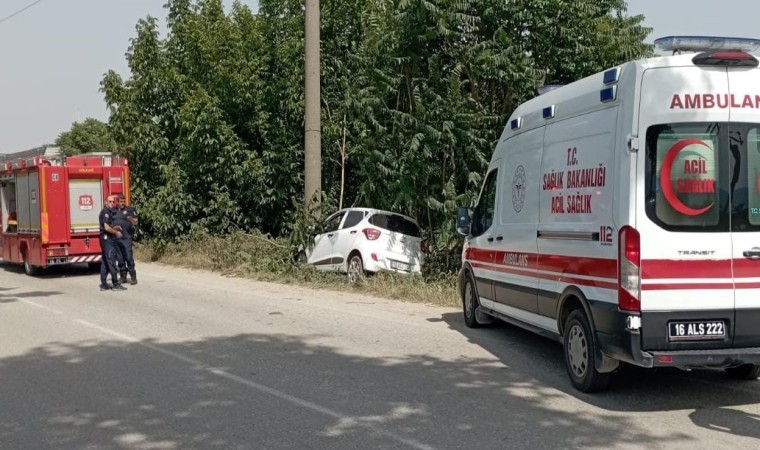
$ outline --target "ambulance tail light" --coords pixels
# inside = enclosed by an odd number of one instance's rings
[[[620,230],[618,243],[619,247],[618,264],[618,305],[621,310],[630,311],[640,311],[641,307],[640,302],[640,235],[637,230],[629,226],[625,226]]]
[[[753,56],[747,53],[739,51],[710,51],[706,52],[700,53],[693,58],[692,61],[695,65],[702,66],[719,66],[742,67],[758,67],[758,60]]]

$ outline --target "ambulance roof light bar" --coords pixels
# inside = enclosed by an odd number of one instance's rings
[[[660,50],[665,52],[670,51],[674,54],[686,51],[697,52],[713,51],[717,50],[728,51],[754,52],[760,49],[760,39],[729,37],[707,36],[669,36],[654,40],[655,46]]]

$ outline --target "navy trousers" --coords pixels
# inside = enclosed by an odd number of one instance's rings
[[[115,240],[117,249],[116,253],[116,257],[118,264],[118,270],[123,272],[128,270],[130,271],[134,270],[135,266],[133,255],[132,241],[132,237],[123,237]]]
[[[117,240],[112,238],[104,239],[101,236],[100,242],[102,253],[100,276],[101,285],[107,285],[107,275],[110,273],[113,284],[118,284],[118,276],[116,268],[116,254],[117,250],[116,245]]]

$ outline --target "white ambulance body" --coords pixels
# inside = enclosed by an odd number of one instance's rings
[[[568,372],[575,387],[584,391],[602,390],[621,361],[645,367],[719,367],[735,378],[757,378],[760,373],[760,107],[760,71],[757,59],[747,52],[760,48],[758,40],[672,37],[657,41],[665,48],[687,50],[692,53],[634,61],[545,93],[517,107],[501,135],[471,218],[460,208],[457,225],[466,236],[460,280],[466,323],[475,327],[495,317],[555,338],[563,343]]]

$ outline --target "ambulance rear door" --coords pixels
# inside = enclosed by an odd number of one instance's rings
[[[691,62],[692,54],[673,58],[670,65],[646,69],[642,74],[639,135],[644,144],[638,151],[637,170],[636,228],[640,237],[640,260],[641,280],[640,301],[642,324],[641,337],[643,350],[676,350],[724,348],[732,346],[735,306],[732,267],[732,243],[729,187],[732,177],[728,98],[729,87],[726,67],[698,67]]]
[[[731,165],[729,188],[731,203],[731,228],[736,305],[734,347],[760,347],[760,68],[727,68],[731,100],[730,105],[730,121],[728,125],[728,146]]]

